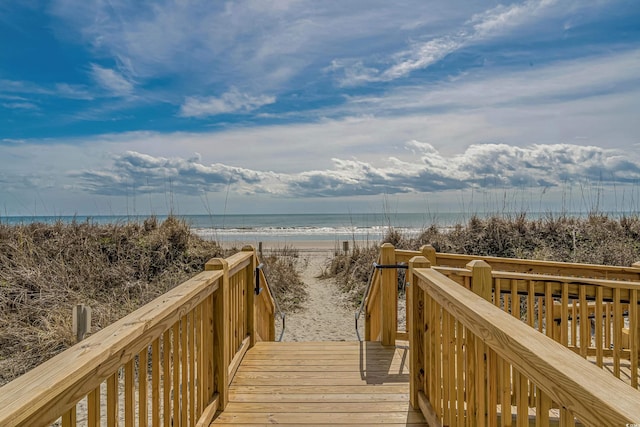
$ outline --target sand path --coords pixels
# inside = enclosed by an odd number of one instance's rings
[[[352,341],[357,340],[354,327],[354,310],[347,308],[342,294],[337,287],[333,279],[322,279],[318,278],[327,262],[332,255],[332,251],[309,251],[301,254],[306,260],[306,266],[302,273],[301,277],[306,285],[309,296],[302,309],[296,313],[286,313],[286,330],[282,341]]]

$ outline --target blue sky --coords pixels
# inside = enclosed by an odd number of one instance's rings
[[[280,0],[228,1],[27,0],[0,4],[0,215],[88,215],[168,213],[334,212],[499,210],[504,209],[640,209],[640,3],[636,0],[538,0],[503,2],[477,0],[329,1]]]

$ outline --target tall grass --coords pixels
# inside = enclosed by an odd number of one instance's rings
[[[396,248],[415,250],[426,244],[432,244],[438,252],[571,262],[628,266],[640,259],[640,216],[623,216],[618,219],[610,217],[605,214],[593,213],[584,218],[550,214],[538,219],[528,219],[525,212],[516,215],[492,216],[485,218],[472,216],[466,224],[459,224],[444,230],[433,224],[416,236],[408,236],[390,227],[382,243],[392,243]],[[352,253],[337,255],[330,263],[327,270],[328,275],[336,277],[338,284],[354,303],[359,302],[371,272],[371,265],[378,258],[379,246],[356,248]]]
[[[266,264],[265,273],[271,292],[281,308],[285,313],[298,311],[307,299],[308,295],[305,285],[301,278],[301,271],[305,266],[306,261],[301,258],[298,250],[289,246],[284,246],[283,248],[270,251],[260,259]]]
[[[72,307],[80,303],[92,307],[93,332],[110,324],[202,270],[206,261],[213,257],[224,256],[222,249],[214,242],[203,240],[192,234],[187,223],[172,216],[161,223],[153,216],[143,222],[100,225],[88,222],[16,225],[0,224],[0,385],[34,367],[75,343],[71,322]]]

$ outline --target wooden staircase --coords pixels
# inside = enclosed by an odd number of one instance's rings
[[[378,342],[307,342],[293,343],[261,342],[247,352],[230,386],[228,406],[213,421],[212,426],[239,424],[358,425],[384,424],[389,425],[427,425],[421,413],[411,408],[409,402],[409,355],[407,346],[385,347]]]

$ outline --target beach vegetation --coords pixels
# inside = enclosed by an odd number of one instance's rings
[[[534,219],[527,218],[526,212],[512,215],[494,215],[483,218],[473,214],[467,223],[444,228],[435,224],[429,225],[417,234],[407,235],[390,226],[380,244],[391,243],[398,249],[417,250],[424,245],[431,244],[438,252],[568,262],[628,266],[640,260],[640,217],[636,215],[621,216],[617,218],[600,213],[593,213],[583,217],[550,214]],[[339,253],[330,261],[326,271],[327,276],[335,277],[340,288],[354,304],[359,303],[371,273],[372,265],[378,258],[379,244],[365,247],[357,247],[349,253]]]
[[[203,266],[210,258],[227,255],[217,243],[201,239],[191,232],[189,225],[183,220],[171,216],[161,222],[154,216],[140,222],[97,224],[90,221],[78,222],[31,223],[20,225],[0,224],[0,385],[5,383],[74,344],[76,339],[72,327],[72,308],[77,304],[84,304],[92,308],[92,332],[96,331],[110,324],[203,270]]]

